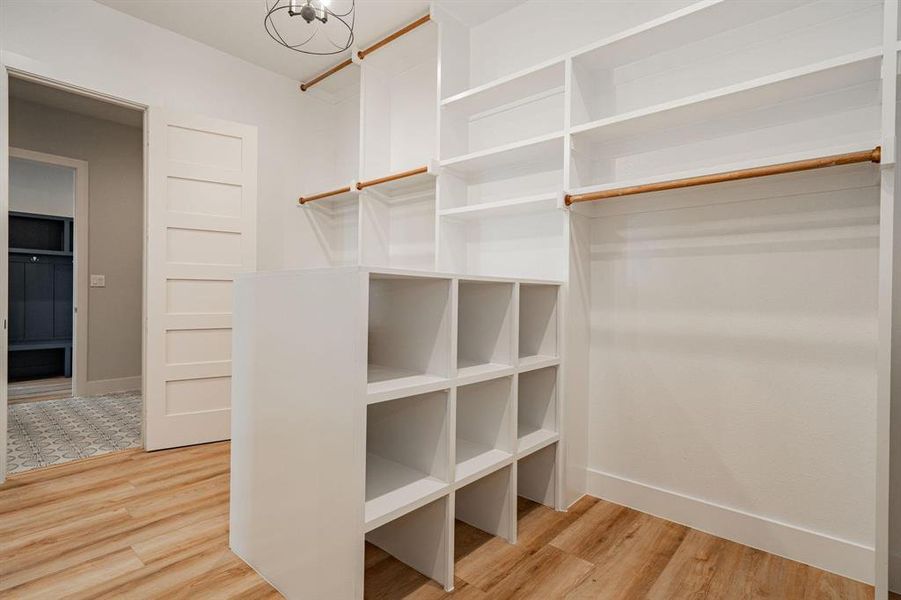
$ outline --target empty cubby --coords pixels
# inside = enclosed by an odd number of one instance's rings
[[[556,507],[557,499],[556,478],[558,445],[555,443],[520,459],[517,464],[517,492],[519,496],[551,507]]]
[[[512,303],[514,288],[513,283],[484,282],[480,281],[460,281],[458,295],[458,319],[457,362],[458,376],[473,374],[512,364],[514,360],[513,339],[514,332]]]
[[[522,364],[531,359],[557,356],[557,310],[558,290],[557,286],[539,284],[521,284],[520,289],[519,332],[519,355]]]
[[[451,350],[450,279],[396,276],[381,274],[372,274],[370,279],[368,337],[368,379],[371,392],[393,386],[413,385],[448,377],[451,366]]]
[[[440,391],[368,405],[367,409],[366,436],[366,497],[365,518],[367,529],[373,528],[440,494],[447,488],[449,476],[448,443],[449,427],[447,413],[448,392]]]
[[[510,457],[515,450],[512,434],[513,415],[512,376],[458,387],[456,394],[456,481],[460,483],[476,478],[501,464]]]
[[[445,586],[449,585],[452,571],[450,551],[449,500],[444,496],[383,525],[366,534],[366,541],[380,548],[421,573]]]
[[[520,373],[518,381],[518,428],[518,451],[522,454],[544,445],[557,438],[557,367],[548,367]]]
[[[456,490],[455,498],[455,518],[460,521],[490,534],[504,538],[511,542],[515,542],[516,494],[511,464]]]

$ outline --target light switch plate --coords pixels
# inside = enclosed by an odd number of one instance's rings
[[[105,287],[105,275],[97,274],[90,274],[90,287]]]

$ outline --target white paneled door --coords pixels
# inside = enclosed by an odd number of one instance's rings
[[[147,197],[145,366],[144,373],[145,420],[145,448],[151,450],[229,439],[230,435],[232,292],[234,274],[255,270],[256,255],[257,131],[255,127],[153,108],[148,111],[148,132]]]

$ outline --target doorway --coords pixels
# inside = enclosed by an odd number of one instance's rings
[[[143,185],[143,112],[23,79],[9,78],[8,350],[7,473],[13,474],[115,451],[142,447]]]

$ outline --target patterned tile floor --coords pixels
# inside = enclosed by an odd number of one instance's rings
[[[9,406],[8,433],[8,473],[15,473],[130,448],[140,447],[142,443],[141,421],[142,399],[139,391],[34,402]]]

